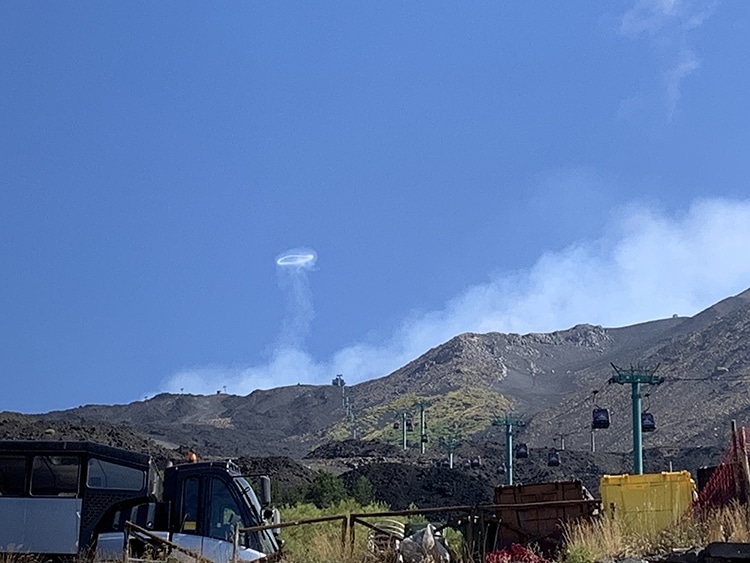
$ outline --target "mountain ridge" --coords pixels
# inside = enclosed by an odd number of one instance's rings
[[[584,323],[549,333],[462,333],[431,349],[390,374],[342,388],[332,385],[295,385],[255,391],[246,396],[174,394],[163,393],[146,400],[122,405],[90,405],[26,417],[41,420],[60,420],[78,424],[104,422],[127,426],[169,447],[192,446],[211,454],[303,457],[320,444],[353,436],[401,445],[402,435],[392,427],[408,411],[418,427],[420,403],[427,419],[427,449],[431,455],[443,455],[438,439],[452,436],[465,442],[499,438],[492,422],[511,412],[521,416],[526,424],[517,430],[519,437],[535,447],[551,447],[564,436],[569,446],[585,450],[591,444],[590,412],[596,402],[611,410],[612,429],[595,433],[596,444],[607,451],[624,452],[630,448],[630,391],[608,383],[613,364],[625,367],[636,364],[657,369],[665,384],[644,390],[644,407],[656,416],[658,431],[644,437],[644,446],[665,447],[681,444],[723,446],[728,420],[750,421],[750,345],[750,289],[722,300],[691,317],[670,317],[612,329]],[[418,447],[419,440],[409,436],[409,448]]]

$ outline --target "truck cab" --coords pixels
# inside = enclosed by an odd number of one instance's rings
[[[244,528],[264,525],[270,516],[270,488],[260,502],[249,482],[231,462],[203,462],[177,465],[167,469],[165,475],[164,497],[171,502],[174,526],[172,542],[196,551],[200,543],[200,553],[205,557],[214,561],[226,561],[225,553],[232,554],[235,527]],[[279,551],[279,545],[271,530],[243,533],[239,539],[240,549],[239,559],[251,560]]]

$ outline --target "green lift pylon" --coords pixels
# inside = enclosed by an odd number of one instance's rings
[[[461,443],[461,439],[454,427],[453,433],[447,436],[440,437],[438,441],[440,446],[445,449],[449,456],[449,468],[453,470],[454,464],[454,453]]]
[[[611,364],[616,374],[611,379],[612,383],[625,384],[631,384],[632,388],[631,396],[632,400],[633,456],[633,474],[643,474],[643,454],[642,439],[641,416],[641,403],[640,386],[643,384],[655,385],[663,382],[663,378],[656,376],[655,373],[659,366],[653,369],[632,366],[628,369],[624,369]]]
[[[402,442],[402,446],[403,450],[407,450],[408,445],[407,440],[407,420],[410,425],[411,423],[410,414],[405,411],[401,413],[401,420]]]
[[[432,404],[428,401],[419,401],[414,404],[419,407],[420,413],[420,434],[419,438],[420,444],[420,453],[423,454],[425,453],[426,444],[427,440],[426,425],[426,416],[425,409]]]
[[[513,415],[507,414],[503,417],[498,417],[493,420],[492,425],[495,426],[505,426],[506,448],[506,460],[505,464],[506,480],[506,485],[513,485],[513,427],[516,426],[520,427],[524,425],[524,422],[519,418]]]

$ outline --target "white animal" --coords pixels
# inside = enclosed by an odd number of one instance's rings
[[[436,533],[435,529],[430,523],[426,527],[412,535],[407,537],[401,542],[400,551],[401,556],[404,563],[450,563],[450,555],[447,549],[441,541],[436,541]]]

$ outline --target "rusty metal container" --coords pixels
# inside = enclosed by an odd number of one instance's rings
[[[499,521],[496,544],[496,549],[502,549],[514,543],[525,545],[536,542],[544,551],[552,551],[560,544],[562,537],[562,522],[580,518],[589,518],[598,513],[600,509],[600,501],[593,499],[579,480],[530,484],[504,485],[495,487],[494,504],[498,505],[496,513]]]

